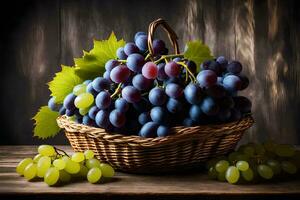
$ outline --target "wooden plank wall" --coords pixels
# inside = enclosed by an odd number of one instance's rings
[[[1,18],[5,31],[1,35],[1,50],[4,62],[4,75],[0,84],[3,97],[1,101],[3,115],[1,121],[1,139],[0,144],[25,144],[40,143],[42,142],[32,137],[32,123],[30,119],[41,105],[46,104],[49,92],[45,83],[50,81],[55,72],[60,71],[60,64],[73,65],[73,57],[81,56],[83,50],[91,49],[93,39],[105,39],[112,30],[120,37],[130,41],[136,31],[142,30],[146,31],[148,23],[159,17],[165,18],[178,34],[180,46],[182,50],[186,41],[199,38],[209,45],[215,56],[223,55],[229,58],[240,60],[244,65],[244,72],[250,77],[251,87],[242,94],[251,98],[253,102],[253,111],[256,123],[242,141],[250,141],[262,140],[269,137],[282,142],[300,144],[300,126],[298,122],[300,118],[300,65],[300,5],[298,1],[288,0],[215,0],[153,0],[149,1],[133,0],[108,0],[104,1],[90,0],[46,0],[42,1],[34,0],[21,3],[14,15],[7,20],[7,15],[2,14]],[[65,136],[61,135],[53,139],[47,140],[48,143],[66,144]],[[158,32],[157,37],[167,38],[162,32]],[[7,8],[15,9],[13,4]]]

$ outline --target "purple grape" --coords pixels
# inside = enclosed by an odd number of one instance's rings
[[[220,110],[218,114],[218,118],[221,122],[225,122],[229,121],[231,116],[231,112],[230,109],[224,109]]]
[[[240,62],[236,61],[234,61],[230,62],[227,66],[227,71],[235,74],[239,74],[242,70],[242,66]]]
[[[82,124],[89,126],[95,126],[95,121],[88,117],[90,116],[86,115],[84,116],[83,116],[82,120]]]
[[[124,125],[126,121],[126,119],[124,113],[123,113],[118,110],[113,110],[109,115],[109,120],[112,125],[119,128],[123,126],[124,126]]]
[[[203,113],[209,116],[213,116],[218,114],[219,110],[219,106],[216,101],[212,98],[208,97],[206,97],[203,101],[201,105],[201,109]]]
[[[99,113],[98,111],[95,117],[95,121],[98,126],[105,129],[109,126],[110,122],[109,121],[109,112],[104,110],[100,110]]]
[[[94,106],[90,108],[88,114],[91,119],[95,120],[96,115],[99,111],[99,108],[96,106]]]
[[[146,63],[145,63],[142,69],[142,72],[143,76],[147,78],[148,79],[155,79],[157,77],[158,73],[158,69],[157,65],[152,62],[148,62]]]
[[[152,122],[147,122],[147,123],[143,125],[139,133],[140,136],[143,137],[150,138],[157,137],[157,129],[159,125],[158,123]]]
[[[185,120],[184,118],[183,124],[182,122],[183,126],[187,127],[191,127],[195,125],[195,121],[191,120],[193,119],[187,118]]]
[[[165,91],[163,89],[156,87],[152,89],[149,93],[149,99],[150,103],[156,106],[158,106],[162,105],[166,102],[167,98]]]
[[[172,98],[176,98],[174,99],[181,97],[183,93],[183,90],[181,86],[177,84],[173,83],[170,83],[169,85],[168,83],[165,89],[166,94],[170,97]]]
[[[223,71],[221,66],[218,62],[214,61],[211,61],[208,66],[208,69],[213,71],[217,74],[215,75],[221,75],[222,71]]]
[[[94,90],[92,82],[88,84],[86,88],[86,92],[87,92],[91,94],[95,97],[97,96],[98,92],[95,90]]]
[[[216,63],[217,61],[221,66],[222,72],[226,71],[227,69],[228,61],[224,56],[220,56],[216,59]]]
[[[196,63],[190,60],[189,61],[188,60],[186,64],[187,66],[191,73],[192,72],[194,74],[198,73],[197,72],[197,67]],[[184,67],[183,72],[184,73],[186,73],[186,69]]]
[[[138,118],[138,122],[142,125],[146,124],[147,122],[151,121],[151,118],[149,112],[144,112],[140,114]]]
[[[133,86],[139,90],[144,91],[142,90],[146,90],[148,89],[152,86],[153,80],[145,78],[142,74],[138,74],[133,77],[132,82]]]
[[[100,92],[97,96],[95,100],[96,106],[100,109],[104,109],[108,108],[111,104],[111,100],[110,93],[106,91],[101,91],[103,92]]]
[[[140,31],[136,33],[134,37],[134,41],[136,41],[139,36],[144,36],[148,35],[144,32]]]
[[[155,122],[161,124],[166,122],[168,117],[168,113],[166,109],[162,107],[160,107],[156,106],[158,107],[153,107],[150,112],[150,116],[153,122]]]
[[[111,80],[116,83],[119,83],[124,82],[128,79],[130,75],[130,71],[127,67],[126,65],[120,65],[116,67],[111,71],[110,76]]]
[[[121,98],[118,98],[115,102],[115,109],[119,110],[120,111],[125,113],[129,108],[129,104],[128,103],[125,99]]]
[[[147,41],[148,39],[147,35],[140,35],[140,37],[139,35],[135,41],[136,46],[138,47],[140,51],[144,52],[145,51],[148,49],[148,45]]]
[[[200,66],[201,69],[204,70],[208,70],[209,68],[209,66],[212,61],[208,60],[206,61],[204,61]]]
[[[214,85],[210,87],[206,90],[207,95],[208,95],[215,98],[221,98],[225,96],[226,95],[226,91],[224,87],[221,85]]]
[[[198,84],[190,83],[191,84],[187,85],[184,91],[185,99],[191,104],[199,104],[201,102],[203,95],[202,89],[200,88]]]
[[[109,71],[109,73],[112,69],[120,64],[120,62],[116,60],[112,59],[108,61],[107,61],[105,65],[106,72],[107,71]]]
[[[139,102],[135,103],[132,104],[136,111],[137,110],[138,112],[142,112],[149,111],[151,109],[151,105],[149,101],[145,98],[141,98],[141,100]]]
[[[169,98],[169,99],[166,105],[167,109],[170,113],[180,113],[178,112],[182,111],[183,107],[182,103],[178,100],[177,99]]]
[[[48,106],[51,110],[56,112],[59,111],[59,110],[61,106],[60,105],[55,103],[55,97],[51,97],[48,102]]]
[[[174,63],[175,62],[179,62],[182,61],[182,58],[180,57],[177,57],[173,58]]]
[[[157,79],[161,81],[167,80],[168,78],[168,76],[165,72],[165,63],[160,63],[157,65],[158,69],[158,74]]]
[[[222,109],[230,109],[234,108],[234,103],[235,105],[233,98],[229,96],[225,96],[225,97],[219,100],[219,104]]]
[[[127,43],[124,47],[124,51],[127,56],[129,56],[131,54],[135,53],[139,53],[139,49],[138,48],[134,43],[130,42],[131,43]]]
[[[127,59],[127,55],[125,54],[124,49],[125,48],[121,47],[119,49],[118,47],[117,53],[117,57],[121,60],[126,60]]]
[[[64,115],[66,112],[66,108],[63,106],[61,106],[60,110],[59,108],[59,113],[60,115]]]
[[[110,76],[110,71],[105,71],[103,75],[103,79],[104,78],[110,82],[108,83],[112,83]]]
[[[108,90],[110,88],[110,84],[108,80],[102,77],[98,77],[94,79],[92,83],[93,89],[98,92],[105,90]]]
[[[76,108],[74,102],[74,101],[76,97],[77,96],[72,93],[71,93],[65,97],[64,100],[63,104],[66,109],[69,110],[74,110]]]
[[[122,96],[127,102],[131,103],[135,103],[139,101],[140,101],[141,97],[141,94],[139,90],[132,86],[126,86],[126,87],[122,89]]]
[[[205,117],[204,116],[204,113],[202,111],[200,106],[198,105],[193,105],[190,107],[189,114],[190,119],[194,121],[195,122],[197,122],[201,120],[201,118]]]
[[[176,62],[172,61],[168,62],[165,66],[165,73],[170,77],[177,77],[179,76],[181,72],[181,68],[180,67]]]
[[[69,117],[74,115],[75,113],[75,109],[66,109],[65,113],[67,117],[68,115]]]
[[[144,57],[141,55],[137,53],[132,53],[134,54],[130,54],[127,58],[127,63],[126,63],[128,68],[132,71],[135,72],[141,72],[142,68],[145,63]]]
[[[93,81],[91,80],[86,80],[82,83],[86,85],[87,85]]]
[[[243,90],[246,89],[249,85],[249,80],[246,76],[242,75],[239,75],[239,77],[242,83],[241,84],[241,89],[239,90]]]
[[[240,78],[238,76],[234,75],[230,75],[226,76],[223,80],[223,85],[228,91],[232,91],[233,92],[237,91],[241,89],[242,82]]]
[[[160,137],[165,137],[169,135],[170,134],[170,130],[167,126],[161,125],[160,125],[157,130],[157,136]]]
[[[204,70],[200,72],[197,76],[197,81],[199,82],[200,86],[200,87],[205,88],[205,87],[207,88],[212,86],[216,84],[217,80],[217,76],[215,72],[211,70]]]
[[[231,115],[230,120],[232,121],[236,121],[241,119],[242,117],[242,116],[241,112],[237,109],[231,109]]]
[[[156,39],[154,40],[153,41],[153,47],[154,55],[162,54],[160,53],[163,52],[165,48],[165,44],[162,40]]]
[[[235,108],[239,110],[240,111],[242,112],[240,113],[250,113],[251,111],[252,104],[250,100],[247,98],[243,96],[236,96],[238,97],[233,97],[234,102],[235,104]]]

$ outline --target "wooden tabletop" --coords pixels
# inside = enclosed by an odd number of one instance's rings
[[[246,198],[265,199],[270,197],[270,199],[284,198],[297,199],[300,197],[300,180],[286,182],[282,182],[254,185],[232,185],[225,183],[210,180],[204,172],[199,172],[186,174],[153,176],[147,175],[135,175],[118,172],[113,180],[109,182],[94,185],[85,181],[72,183],[58,187],[49,187],[44,183],[39,181],[27,182],[24,178],[19,176],[15,171],[15,167],[20,160],[26,157],[31,157],[36,154],[37,146],[0,146],[0,199],[14,198],[15,199],[56,199],[150,199],[192,199],[201,197],[201,199],[235,199]],[[73,150],[68,146],[57,146],[69,152]]]

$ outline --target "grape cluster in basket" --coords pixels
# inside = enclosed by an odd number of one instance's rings
[[[41,145],[38,149],[38,154],[33,158],[26,158],[19,162],[16,168],[17,173],[23,176],[28,180],[30,180],[38,178],[42,178],[49,186],[56,185],[60,183],[66,183],[72,180],[76,180],[87,179],[91,183],[96,183],[100,181],[101,177],[110,178],[114,176],[115,172],[113,168],[108,164],[102,163],[94,157],[94,152],[91,150],[86,150],[84,153],[80,152],[76,152],[70,157],[63,151],[52,146],[48,145]]]
[[[220,181],[226,181],[232,184],[239,183],[253,182],[257,182],[265,180],[278,179],[284,179],[285,177],[294,176],[297,172],[300,165],[300,152],[291,145],[280,144],[276,144],[272,142],[267,142],[263,144],[257,144],[249,143],[249,144],[240,146],[237,151],[230,153],[227,157],[223,156],[218,158],[214,158],[207,162],[208,174],[211,178],[216,179]]]
[[[239,120],[245,115],[251,112],[251,101],[245,97],[238,96],[237,92],[246,88],[249,84],[248,78],[242,74],[242,64],[237,61],[229,61],[222,56],[215,59],[203,62],[200,67],[190,60],[185,59],[180,55],[167,55],[168,51],[164,41],[157,39],[153,40],[153,55],[149,55],[147,40],[148,36],[143,32],[137,32],[134,38],[134,42],[130,42],[116,51],[118,59],[108,61],[105,65],[106,72],[93,80],[86,80],[81,84],[74,87],[73,92],[66,96],[62,106],[56,105],[54,97],[49,100],[48,105],[52,110],[59,111],[61,115],[73,116],[76,122],[91,126],[103,128],[110,132],[116,132],[124,134],[137,135],[144,137],[163,137],[172,134],[171,127],[178,126],[190,127],[200,125],[224,123]],[[200,73],[196,70],[201,67]]]

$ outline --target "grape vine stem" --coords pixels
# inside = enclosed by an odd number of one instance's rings
[[[191,80],[191,81],[196,82],[196,79],[192,72],[190,71],[187,65],[183,62],[177,62],[178,64],[183,66],[186,70],[186,74],[187,72],[190,76],[188,77],[192,77]]]
[[[163,60],[167,59],[167,58],[182,57],[185,55],[181,54],[173,54],[171,55],[164,55],[159,58],[159,59],[154,62],[156,64],[162,61]]]
[[[59,151],[65,153],[63,154],[69,157],[69,155],[63,150],[56,147],[54,147],[56,153],[60,155],[61,155],[59,152]]]
[[[111,96],[111,98],[112,98],[117,95],[120,91],[122,84],[123,83],[119,83],[118,86],[115,91]]]

